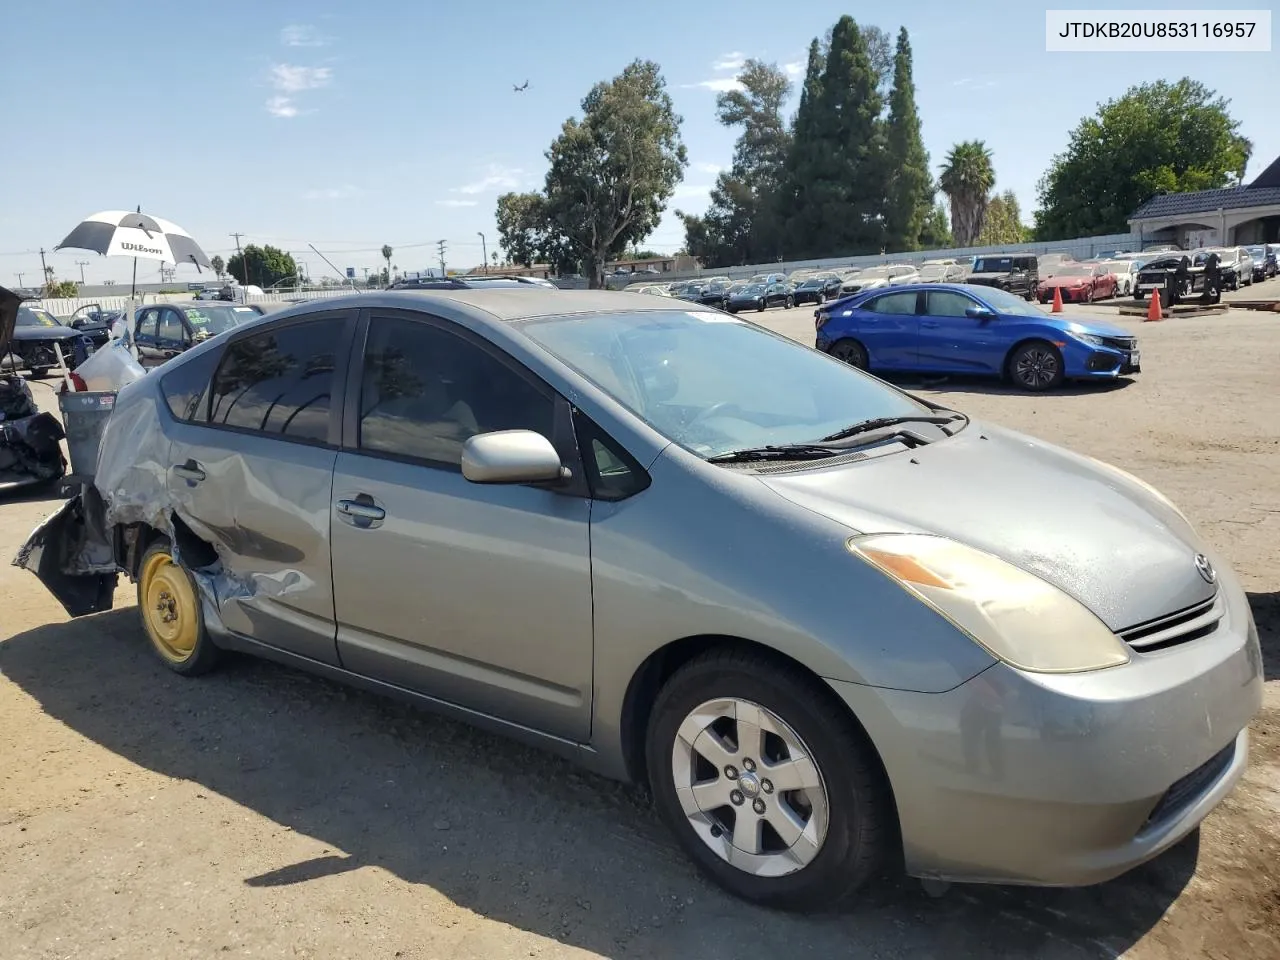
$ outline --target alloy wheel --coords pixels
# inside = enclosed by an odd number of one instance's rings
[[[1034,347],[1021,352],[1014,363],[1014,373],[1019,382],[1029,387],[1038,389],[1046,387],[1053,383],[1058,374],[1058,359],[1050,350]]]
[[[691,711],[680,725],[671,750],[671,768],[679,804],[697,836],[721,859],[741,870],[759,877],[781,877],[808,866],[821,850],[827,835],[829,804],[825,783],[808,747],[785,721],[761,705],[738,697],[708,700]]]

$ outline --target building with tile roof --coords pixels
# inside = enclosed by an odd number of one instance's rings
[[[1141,236],[1143,244],[1174,243],[1184,249],[1213,245],[1237,245],[1280,242],[1280,156],[1248,185],[1178,194],[1159,194],[1152,197],[1132,214],[1128,221],[1133,233]]]

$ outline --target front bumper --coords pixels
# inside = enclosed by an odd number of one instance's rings
[[[1162,853],[1191,832],[1230,791],[1248,764],[1248,724],[1262,703],[1262,666],[1257,634],[1243,591],[1228,573],[1222,583],[1227,611],[1214,634],[1152,654],[1134,654],[1131,664],[1089,674],[1032,676],[998,664],[945,694],[925,694],[828,681],[859,718],[880,753],[897,801],[907,872],[916,876],[960,881],[1077,886],[1107,881]]]
[[[1079,351],[1079,355],[1064,356],[1066,377],[1077,379],[1109,379],[1141,373],[1141,350],[1125,351],[1108,348],[1098,348]]]

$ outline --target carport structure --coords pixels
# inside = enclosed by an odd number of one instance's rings
[[[1184,249],[1215,245],[1228,246],[1280,242],[1280,156],[1249,185],[1179,194],[1162,194],[1152,197],[1131,215],[1128,222],[1133,233],[1141,236],[1143,243],[1173,243]]]

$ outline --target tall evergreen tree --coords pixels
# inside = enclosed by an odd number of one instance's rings
[[[788,196],[791,202],[787,256],[799,257],[877,251],[880,247],[886,181],[882,132],[878,121],[882,106],[876,71],[871,62],[866,42],[853,18],[845,15],[835,24],[820,81],[812,96],[808,77],[793,136],[793,154],[788,169]]]
[[[934,187],[928,166],[928,156],[923,144],[915,99],[912,71],[912,54],[906,27],[899,32],[894,60],[893,83],[889,98],[889,113],[886,132],[886,157],[889,174],[888,195],[885,211],[885,248],[892,252],[918,249],[923,225],[933,206]]]

